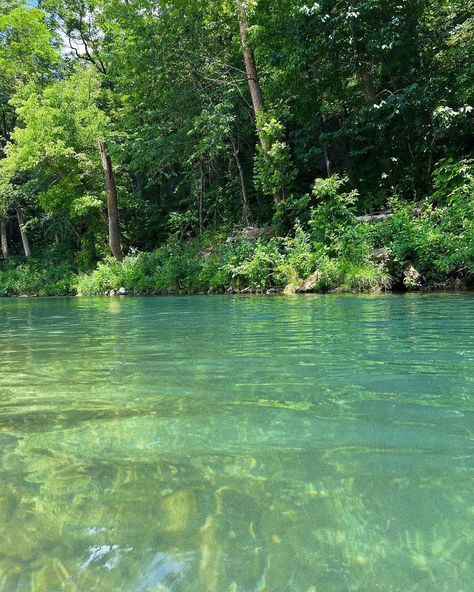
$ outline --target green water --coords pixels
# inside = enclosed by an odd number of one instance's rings
[[[438,295],[434,296],[241,298],[219,297],[124,299],[1,300],[0,306],[0,592],[166,592],[391,592],[471,592],[474,588],[474,412],[474,296]]]

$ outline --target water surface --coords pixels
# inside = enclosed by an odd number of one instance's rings
[[[176,298],[6,300],[0,301],[0,591],[5,592],[425,592],[471,592],[474,580],[474,410],[474,296],[437,295],[433,296],[245,298],[213,297]]]

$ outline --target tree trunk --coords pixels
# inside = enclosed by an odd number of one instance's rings
[[[328,178],[331,177],[331,163],[326,143],[324,143],[323,150],[324,150],[324,154],[326,169],[327,176]]]
[[[357,221],[363,223],[368,223],[382,221],[392,218],[392,213],[390,212],[379,212],[381,213],[370,214],[357,217]]]
[[[237,0],[237,5],[239,16],[240,35],[241,45],[243,49],[244,56],[244,60],[250,93],[256,118],[262,112],[264,107],[262,90],[261,89],[257,70],[253,52],[248,43],[248,25],[243,4],[241,0]],[[268,152],[268,147],[263,139],[259,137],[263,149]]]
[[[7,238],[6,225],[4,219],[0,220],[0,230],[1,244],[1,248],[4,260],[5,259],[7,259],[9,255],[8,248],[8,242]]]
[[[377,91],[374,84],[372,76],[368,68],[364,67],[360,67],[357,74],[359,81],[362,86],[367,105],[370,106],[374,105],[377,101]]]
[[[20,233],[22,241],[25,257],[30,257],[31,255],[31,251],[27,234],[25,230],[24,229],[24,223],[23,216],[20,210],[17,210],[17,217],[19,225]]]
[[[239,149],[236,144],[234,138],[232,138],[233,155],[239,174],[242,196],[242,217],[244,225],[248,227],[249,221],[249,204],[247,191],[244,171],[240,160],[239,153]]]
[[[107,143],[104,141],[99,141],[99,146],[102,163],[104,171],[107,199],[108,222],[109,234],[109,246],[112,253],[118,261],[122,261],[124,257],[121,245],[121,235],[119,225],[119,217],[117,195],[115,177],[111,161],[107,149]]]
[[[244,0],[236,0],[237,9],[239,18],[240,38],[243,50],[246,73],[254,111],[257,122],[257,134],[264,153],[268,153],[271,147],[258,129],[258,119],[260,114],[263,113],[264,107],[263,95],[259,80],[259,78],[254,55],[252,50],[248,43],[248,30],[249,26],[245,12]],[[274,194],[274,201],[278,202],[282,200],[284,196],[282,191],[279,191]]]
[[[202,164],[201,163],[200,172],[200,182],[198,200],[198,207],[199,229],[199,234],[202,235],[203,231],[203,209],[204,187],[204,176]]]
[[[17,210],[17,218],[19,226],[20,233],[23,246],[25,257],[31,257],[31,250],[26,230],[24,228],[24,222],[23,215],[20,210]]]

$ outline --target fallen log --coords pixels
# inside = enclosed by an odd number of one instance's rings
[[[382,221],[388,219],[392,217],[392,213],[388,212],[384,213],[377,213],[365,215],[357,217],[357,221],[363,223],[368,223]]]

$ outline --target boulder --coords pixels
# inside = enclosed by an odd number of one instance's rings
[[[422,283],[422,277],[421,275],[411,262],[408,262],[404,269],[403,274],[403,282],[407,288],[417,288],[421,287]]]
[[[307,278],[300,284],[295,288],[295,293],[309,293],[314,291],[317,283],[321,277],[321,271],[317,270]]]
[[[123,296],[127,294],[127,292],[125,288],[124,287],[120,287],[118,291],[118,295]]]
[[[392,253],[391,249],[390,249],[386,247],[381,247],[383,248],[378,248],[373,251],[372,255],[372,259],[377,262],[379,263],[383,263],[388,261],[391,257]]]
[[[308,277],[300,284],[296,290],[297,293],[299,294],[307,292],[313,292],[316,285],[321,278],[321,273],[318,269]]]
[[[229,236],[226,240],[226,244],[231,244],[236,242],[240,239],[246,239],[247,241],[254,242],[263,237],[267,237],[271,236],[272,232],[271,228],[268,226],[261,227],[255,226],[251,226],[242,230],[235,235]]]

